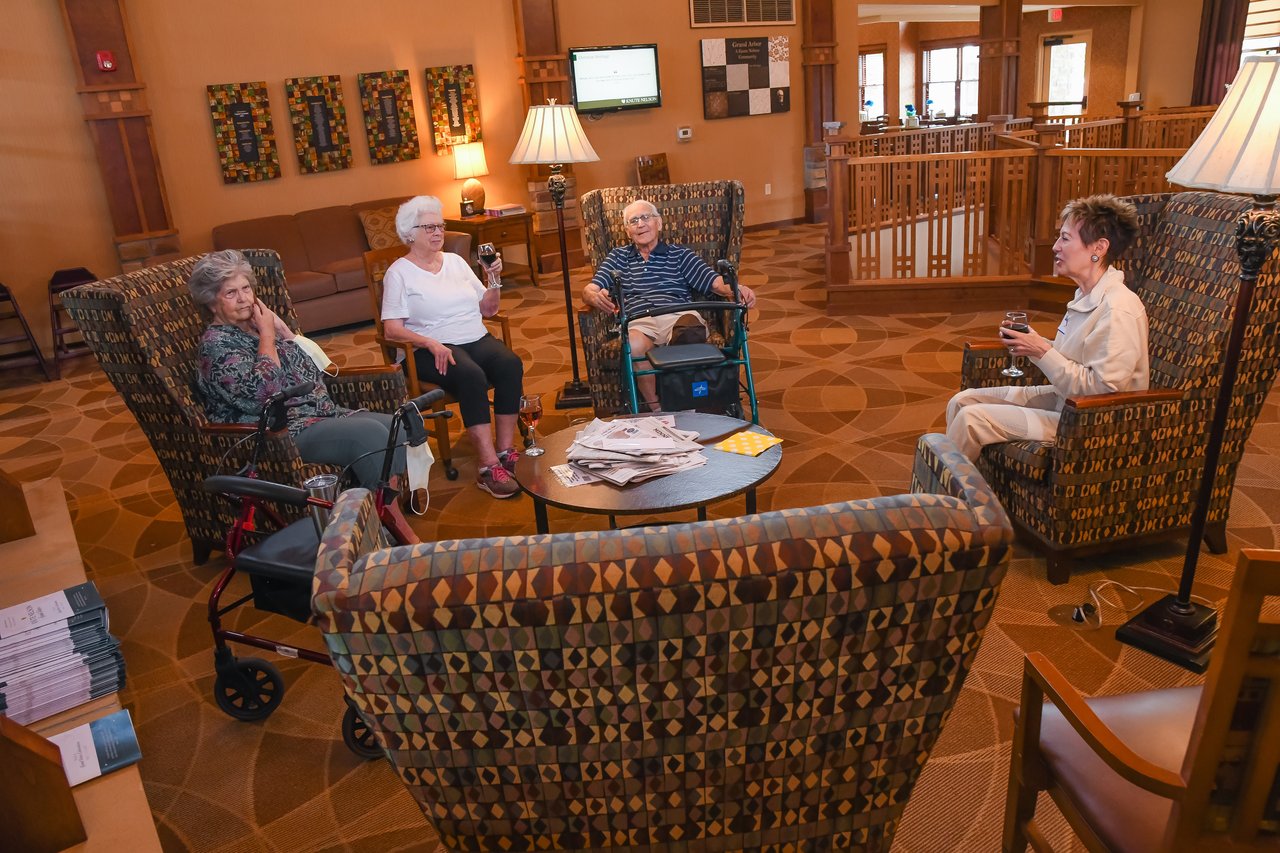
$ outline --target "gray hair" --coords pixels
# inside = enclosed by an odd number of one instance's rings
[[[440,200],[433,196],[415,196],[404,203],[399,207],[395,220],[397,234],[402,242],[408,244],[412,239],[412,232],[420,215],[424,213],[435,214],[443,216],[443,209]]]
[[[241,252],[233,249],[209,252],[201,258],[195,264],[188,282],[188,290],[206,322],[214,317],[213,307],[224,284],[237,276],[244,276],[251,286],[256,287],[257,282],[252,267]]]
[[[651,215],[660,217],[661,215],[657,207],[650,200],[637,198],[624,207],[622,214],[624,221],[629,218],[626,212],[637,206],[644,206]]]

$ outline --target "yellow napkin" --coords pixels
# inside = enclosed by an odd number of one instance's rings
[[[713,445],[714,449],[749,456],[757,456],[769,448],[782,442],[781,438],[750,431],[742,431]]]

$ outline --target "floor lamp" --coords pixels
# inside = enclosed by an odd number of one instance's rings
[[[1241,218],[1236,231],[1236,246],[1240,261],[1240,283],[1224,356],[1222,378],[1209,431],[1204,468],[1192,517],[1183,571],[1177,595],[1169,594],[1137,614],[1117,630],[1118,639],[1196,672],[1204,672],[1216,636],[1217,618],[1216,609],[1192,602],[1192,587],[1214,488],[1244,337],[1251,311],[1254,288],[1262,267],[1280,238],[1280,214],[1274,204],[1280,190],[1280,56],[1255,56],[1246,58],[1226,96],[1199,138],[1166,176],[1173,185],[1254,195],[1254,207]]]
[[[573,106],[556,104],[553,98],[547,104],[531,106],[522,133],[509,162],[520,165],[550,165],[551,173],[548,179],[548,187],[556,212],[567,324],[571,354],[572,378],[557,395],[556,409],[580,408],[592,405],[589,387],[580,378],[573,307],[563,211],[566,180],[561,173],[562,164],[598,161],[598,156],[587,139]]]

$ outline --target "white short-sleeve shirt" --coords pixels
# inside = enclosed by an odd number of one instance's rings
[[[479,307],[479,301],[486,289],[465,260],[455,253],[443,253],[443,261],[439,273],[428,272],[406,258],[397,259],[385,272],[382,308],[382,320],[401,319],[409,331],[447,344],[465,344],[475,342],[487,334]]]

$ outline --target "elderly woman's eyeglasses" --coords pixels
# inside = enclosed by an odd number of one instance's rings
[[[626,224],[636,227],[649,222],[650,220],[658,218],[658,214],[649,214],[647,213],[634,216],[626,220]]]
[[[440,223],[436,224],[419,224],[412,227],[422,229],[428,232],[437,233],[441,233],[445,231],[446,227],[444,223]]]

